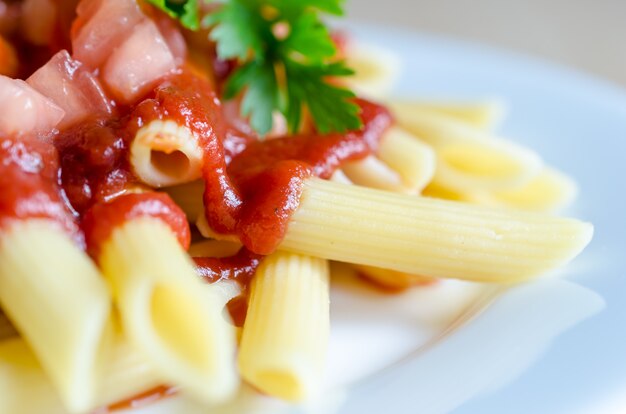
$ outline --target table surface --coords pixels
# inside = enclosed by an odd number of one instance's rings
[[[359,21],[404,27],[430,33],[451,36],[513,50],[571,66],[626,87],[626,0],[449,0],[349,0],[347,4],[348,17]]]

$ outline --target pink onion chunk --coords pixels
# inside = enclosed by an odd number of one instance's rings
[[[131,103],[150,90],[159,79],[174,71],[177,67],[176,61],[165,40],[154,23],[150,20],[146,20],[137,26],[131,36],[111,55],[102,72],[102,78],[104,82],[117,99],[125,103]]]
[[[65,111],[21,80],[13,79],[0,75],[0,135],[7,136],[29,134],[50,135],[65,115]]]
[[[73,57],[86,65],[91,69],[95,69],[101,66],[116,47],[120,45],[132,32],[135,27],[145,19],[135,0],[82,0],[77,9],[78,21],[84,22],[83,26],[78,29],[76,36],[72,39]]]
[[[63,50],[55,55],[43,66],[27,79],[27,83],[51,100],[65,111],[65,116],[58,126],[61,130],[85,119],[93,114],[111,113],[110,101],[103,91],[99,82],[91,72],[86,69],[77,61],[71,58],[67,51]]]

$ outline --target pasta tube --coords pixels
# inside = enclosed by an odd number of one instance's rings
[[[310,179],[305,182],[299,208],[292,217],[285,237],[279,248],[300,254],[429,276],[489,282],[515,282],[530,279],[567,263],[581,251],[591,239],[593,228],[590,224],[571,219],[521,212],[496,209],[422,197],[400,195],[356,186],[348,186],[317,179]]]
[[[189,128],[180,125],[172,120],[154,120],[140,128],[131,144],[130,151],[130,161],[135,174],[145,183],[153,187],[161,187],[190,182],[200,178],[203,158],[203,151],[199,144],[198,139]]]
[[[350,42],[347,47],[346,54],[346,59],[347,63],[355,72],[353,76],[342,79],[350,89],[354,90],[358,95],[373,98],[387,96],[396,82],[401,64],[399,58],[395,54],[388,50],[376,46],[360,44],[355,42]]]
[[[348,179],[348,183],[352,183],[363,186],[397,192],[406,192],[401,176],[378,158],[371,155],[363,159],[346,162],[342,167],[342,171]]]
[[[64,403],[71,412],[84,412],[93,399],[94,377],[97,353],[101,343],[102,333],[110,312],[110,296],[105,283],[91,261],[73,242],[57,223],[46,220],[33,219],[14,222],[0,237],[0,302],[17,329],[29,343],[56,387]]]
[[[239,365],[242,376],[251,384],[265,393],[288,400],[295,401],[304,399],[312,395],[318,386],[325,362],[329,331],[329,273],[327,261],[321,259],[288,253],[279,252],[265,258],[251,284],[248,312],[242,334],[239,357]]]
[[[462,191],[497,191],[525,184],[539,172],[542,166],[541,158],[533,152],[510,141],[495,138],[479,130],[440,114],[415,109],[408,113],[394,113],[400,126],[406,129],[433,147],[437,154],[437,167],[433,182],[450,189]]]
[[[235,343],[234,332],[222,315],[222,301],[216,287],[211,285],[206,286],[197,278],[192,264],[169,227],[160,220],[152,218],[139,218],[127,222],[114,230],[110,238],[102,244],[99,259],[103,272],[112,285],[124,328],[131,342],[141,351],[160,374],[169,382],[180,385],[182,389],[200,401],[213,402],[227,399],[234,393],[237,383],[233,361]]]
[[[44,372],[39,362],[24,340],[18,337],[11,339],[0,341],[0,388],[2,392],[0,399],[0,412],[9,414],[31,414],[35,413],[58,414],[68,414],[51,382]]]
[[[195,222],[198,218],[200,216],[204,214],[204,206],[202,200],[202,194],[204,191],[205,185],[202,180],[197,180],[192,182],[165,188],[164,190],[176,203],[185,213],[185,214],[189,222]]]
[[[576,183],[570,178],[564,174],[552,168],[546,168],[525,185],[519,188],[499,191],[492,194],[494,204],[534,211],[548,212],[557,211],[569,205],[575,198],[578,191]]]
[[[504,118],[506,111],[505,105],[498,101],[491,101],[471,103],[418,102],[400,101],[391,101],[386,105],[399,117],[405,119],[412,117],[413,110],[420,113],[429,112],[446,116],[465,123],[479,129],[487,131],[494,130],[501,122]]]
[[[434,151],[427,145],[418,140],[398,127],[392,127],[385,134],[380,144],[377,155],[384,162],[400,174],[404,186],[407,193],[418,193],[430,182],[434,175],[436,167],[436,157]]]

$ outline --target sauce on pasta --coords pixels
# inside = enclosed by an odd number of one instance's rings
[[[0,204],[0,228],[8,224],[12,220],[23,220],[35,218],[49,219],[58,223],[73,236],[82,245],[82,239],[78,233],[73,214],[67,205],[58,184],[58,164],[57,153],[52,145],[32,137],[27,139],[0,138]]]

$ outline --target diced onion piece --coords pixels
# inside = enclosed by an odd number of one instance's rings
[[[132,102],[146,92],[161,78],[176,69],[175,59],[163,37],[152,21],[146,20],[140,24],[126,41],[111,55],[104,68],[102,76],[104,81],[116,98],[127,103]]]
[[[26,82],[9,78],[5,76],[0,76],[0,120],[0,134],[11,135],[16,134],[39,133],[45,133],[50,131],[57,126],[64,116],[65,112],[51,101],[29,86]]]
[[[65,111],[65,116],[59,125],[60,129],[76,123],[95,113],[110,113],[111,109],[110,104],[98,81],[91,72],[87,70],[77,61],[71,58],[67,51],[63,50],[55,55],[43,66],[27,79],[27,83],[51,100]]]
[[[135,0],[83,0],[77,8],[78,18],[76,24],[80,25],[72,39],[73,55],[76,59],[93,69],[100,67],[116,48],[130,36],[134,28],[145,18]]]
[[[28,41],[36,45],[44,46],[49,44],[54,33],[57,13],[56,3],[52,0],[25,0],[22,5],[22,14],[20,17],[20,28],[23,35]]]

